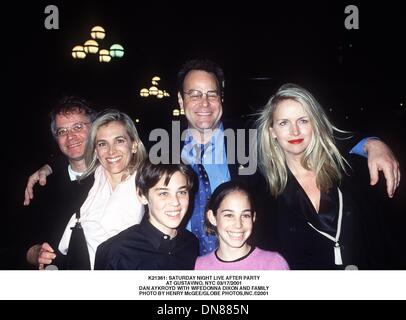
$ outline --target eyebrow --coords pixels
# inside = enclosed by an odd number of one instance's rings
[[[274,120],[276,121],[290,121],[290,119],[286,118],[283,118],[279,119]],[[310,117],[306,115],[306,116],[299,117],[297,120],[300,120],[305,118],[309,118]]]
[[[221,211],[221,213],[226,212],[232,212],[232,213],[236,212],[236,211],[229,209],[225,209]],[[252,213],[254,211],[251,209],[246,209],[242,211],[239,212],[245,213],[243,212],[248,212]]]
[[[169,188],[167,187],[158,187],[160,188],[155,188],[156,191],[169,190]],[[186,189],[187,189],[187,186],[182,186],[177,189],[177,190]]]
[[[112,139],[115,140],[116,140],[121,138],[126,140],[128,139],[124,136],[117,136]],[[98,139],[100,140],[96,140],[96,142],[105,141],[109,140],[107,139]]]

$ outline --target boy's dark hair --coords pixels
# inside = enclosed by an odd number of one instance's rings
[[[222,201],[231,193],[237,191],[241,192],[247,195],[253,211],[255,207],[253,196],[248,186],[242,181],[230,181],[223,183],[216,188],[212,194],[206,206],[205,223],[205,229],[208,234],[215,235],[216,233],[216,227],[212,225],[208,219],[207,214],[208,211],[211,210],[213,211],[213,215],[216,216],[217,215],[217,211],[220,206]]]
[[[55,107],[51,110],[50,115],[50,121],[51,121],[50,125],[52,134],[55,136],[56,132],[56,117],[58,114],[63,115],[67,115],[73,113],[79,113],[83,114],[89,118],[90,122],[93,122],[96,117],[97,112],[91,108],[90,103],[83,99],[79,97],[73,96],[66,96],[59,100]]]
[[[190,71],[197,70],[205,71],[214,75],[217,81],[217,85],[220,92],[221,97],[223,96],[224,74],[222,68],[212,61],[208,59],[193,59],[195,60],[190,60],[184,63],[180,70],[178,71],[177,78],[177,83],[178,93],[179,91],[183,97],[183,86],[184,80],[186,76]]]
[[[193,173],[189,167],[183,164],[153,164],[149,161],[146,161],[139,169],[136,174],[135,183],[138,190],[138,195],[148,197],[148,191],[156,185],[162,177],[165,177],[165,187],[169,183],[174,173],[179,172],[185,176],[187,181],[187,188],[189,191],[192,190],[194,177]]]

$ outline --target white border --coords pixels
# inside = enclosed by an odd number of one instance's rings
[[[65,271],[2,271],[0,275],[0,299],[12,300],[41,299],[57,300],[61,299],[130,300],[252,300],[299,300],[304,299],[308,300],[320,299],[324,300],[337,299],[347,299],[351,300],[364,299],[372,300],[393,299],[406,299],[406,271],[217,271],[213,272],[203,271]],[[164,275],[253,275],[260,276],[260,284],[270,286],[268,297],[250,296],[245,297],[231,296],[196,296],[190,297],[168,296],[139,296],[138,291],[139,285],[154,285],[159,283],[148,280],[148,276],[161,276]],[[251,284],[245,280],[244,285]],[[252,286],[259,283],[252,282]]]

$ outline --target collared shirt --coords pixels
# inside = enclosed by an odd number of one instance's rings
[[[200,161],[200,151],[199,144],[194,139],[189,129],[186,134],[184,146],[182,150],[182,158],[184,162],[191,165],[196,164],[203,164],[209,178],[211,189],[213,190],[223,183],[231,180],[228,164],[225,146],[224,143],[224,128],[222,122],[219,127],[220,128],[215,129],[212,138],[205,146],[203,158]]]
[[[71,181],[75,181],[78,180],[78,176],[79,177],[84,173],[82,172],[77,172],[72,169],[71,165],[68,165],[68,173]]]
[[[220,126],[214,130],[214,134],[208,143],[204,147],[204,154],[201,159],[201,154],[200,145],[194,140],[190,130],[187,131],[184,145],[181,156],[184,162],[193,166],[195,164],[202,164],[208,176],[211,190],[213,191],[221,184],[231,180],[224,142],[224,128],[221,122]],[[191,219],[187,224],[187,229],[191,231]],[[203,207],[205,207],[207,203],[203,203]],[[198,210],[196,206],[194,210]]]
[[[186,230],[182,229],[178,230],[177,236],[171,239],[168,235],[164,234],[152,225],[147,218],[144,218],[140,224],[131,227],[101,244],[97,250],[95,265],[95,269],[104,270],[190,270],[194,269],[195,261],[198,255],[198,240],[193,234]]]
[[[95,181],[85,201],[80,209],[80,221],[86,237],[92,268],[93,269],[96,250],[98,245],[115,235],[133,225],[141,222],[144,214],[144,207],[136,196],[135,176],[136,171],[124,181],[120,182],[113,191],[107,177],[104,168],[100,165],[94,173]],[[72,232],[71,228],[77,223],[76,214],[73,214],[66,227],[61,239],[58,247],[61,253],[66,255],[69,247],[70,238]]]

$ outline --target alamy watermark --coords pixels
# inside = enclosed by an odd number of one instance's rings
[[[251,175],[255,173],[257,168],[257,129],[227,129],[220,133],[212,130],[205,130],[203,134],[194,129],[187,129],[181,132],[180,121],[172,121],[172,126],[170,134],[167,130],[160,128],[155,129],[150,132],[149,141],[156,142],[150,149],[149,154],[150,161],[155,164],[162,163],[167,164],[171,163],[176,164],[182,163],[187,164],[199,164],[203,162],[205,165],[216,164],[234,164],[239,165],[238,171],[239,175]],[[187,137],[194,136],[200,135],[202,139],[211,141],[214,147],[210,149],[209,157],[205,157],[202,162],[202,151],[196,143],[185,143],[182,149],[182,143],[186,141]],[[213,136],[217,141],[212,141]]]
[[[344,13],[348,15],[345,19],[344,24],[345,28],[348,30],[356,29],[357,31],[359,28],[359,10],[357,6],[353,5],[349,5],[345,7]]]
[[[45,7],[44,13],[47,14],[47,15],[44,21],[44,25],[47,30],[58,29],[59,29],[59,10],[57,6],[53,5],[49,5]]]

